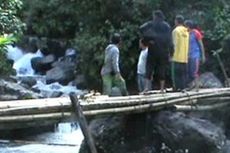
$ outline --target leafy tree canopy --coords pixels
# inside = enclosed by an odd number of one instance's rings
[[[230,33],[229,23],[230,19],[229,12],[229,6],[230,2],[225,0],[215,1],[217,0],[182,0],[113,0],[30,0],[24,0],[22,19],[27,23],[27,34],[51,38],[67,39],[71,41],[72,46],[76,47],[80,52],[81,56],[79,69],[86,75],[91,85],[94,84],[98,86],[100,78],[100,70],[103,58],[104,49],[108,42],[111,33],[116,32],[120,32],[123,37],[123,46],[121,50],[121,69],[123,70],[123,74],[127,80],[134,80],[135,76],[135,71],[138,54],[138,45],[139,33],[138,29],[141,24],[151,19],[152,11],[157,9],[161,9],[165,13],[167,21],[174,27],[174,17],[178,14],[182,14],[187,19],[192,19],[197,22],[204,32],[205,38],[205,46],[208,55],[211,50],[221,48],[221,43],[225,36]]]

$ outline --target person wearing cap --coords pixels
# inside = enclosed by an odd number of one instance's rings
[[[105,51],[105,55],[104,62],[103,66],[101,70],[101,74],[103,83],[103,93],[104,95],[108,95],[110,96],[112,91],[112,87],[114,86],[118,87],[122,95],[124,96],[128,95],[128,94],[125,81],[121,75],[120,73],[119,62],[119,48],[121,44],[121,37],[119,33],[114,33],[111,38],[111,40],[110,44],[106,47]]]

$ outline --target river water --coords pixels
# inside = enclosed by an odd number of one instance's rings
[[[33,131],[33,134],[25,130],[26,131],[20,131],[25,133],[14,133],[14,137],[10,136],[8,140],[6,135],[4,138],[0,140],[0,153],[78,153],[83,137],[82,133],[77,123],[60,123],[55,128],[55,126],[49,130],[43,130],[45,131],[39,130],[39,132]]]
[[[24,129],[16,131],[0,131],[0,153],[78,153],[81,143],[84,138],[82,133],[77,123],[61,123],[51,127],[47,127]],[[38,89],[48,97],[52,92],[56,91],[60,91],[63,93],[68,94],[71,92],[73,92],[81,94],[83,92],[74,86],[63,86],[58,83],[54,83],[47,86],[44,82],[44,76],[35,76],[34,71],[31,66],[30,60],[34,57],[43,57],[39,51],[36,53],[29,53],[25,54],[23,51],[18,48],[13,48],[15,47],[8,46],[8,50],[7,55],[8,58],[13,60],[14,62],[13,68],[17,71],[17,76],[24,77],[29,76],[33,76],[37,78],[37,82],[36,87]]]

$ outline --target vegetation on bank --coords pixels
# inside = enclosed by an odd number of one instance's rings
[[[19,12],[22,7],[23,4],[21,0],[0,0],[0,62],[0,74],[1,76],[5,76],[11,74],[12,72],[12,65],[10,65],[10,63],[6,58],[6,45],[14,43],[16,41],[16,37],[22,34],[23,31],[22,30],[25,25],[20,19],[19,16]]]
[[[63,40],[68,40],[72,46],[78,49],[80,53],[79,71],[85,75],[92,88],[100,87],[100,70],[103,60],[104,49],[112,32],[120,32],[123,36],[123,46],[121,50],[121,69],[125,79],[129,82],[135,80],[137,58],[139,54],[138,44],[139,34],[138,28],[143,23],[151,19],[152,11],[157,9],[161,9],[165,13],[167,21],[174,27],[174,18],[176,14],[183,14],[187,18],[193,19],[197,22],[204,32],[204,37],[206,52],[208,59],[207,63],[202,68],[206,70],[211,70],[217,74],[221,74],[218,63],[211,53],[211,50],[215,50],[222,47],[222,42],[229,42],[224,40],[229,40],[224,38],[230,33],[230,8],[229,10],[230,2],[225,0],[215,1],[217,0],[200,0],[199,2],[195,0],[186,0],[182,1],[176,0],[111,0],[107,1],[103,0],[32,0],[9,0],[1,4],[0,19],[1,28],[3,23],[8,25],[9,30],[1,30],[1,34],[18,32],[23,29],[23,25],[18,18],[26,24],[26,30],[23,31],[25,35],[29,35],[41,37],[53,38]],[[225,47],[223,54],[226,57],[230,55],[228,48]],[[9,20],[14,19],[12,22],[6,22],[1,18],[5,17]],[[7,15],[1,12],[3,9],[10,10]],[[226,67],[230,66],[225,58],[223,58],[224,63]],[[10,7],[2,7],[8,3]]]

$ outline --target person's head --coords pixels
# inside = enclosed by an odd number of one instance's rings
[[[118,33],[114,33],[112,36],[110,41],[112,42],[110,43],[117,45],[121,43],[121,35]]]
[[[176,27],[178,25],[183,25],[184,21],[184,17],[181,15],[177,15],[175,18],[175,23]]]
[[[185,24],[186,27],[190,30],[194,29],[194,24],[192,20],[185,20],[184,24]]]
[[[142,38],[139,40],[139,47],[142,49],[146,49],[144,48],[148,47],[148,41],[146,39]]]
[[[165,18],[165,17],[162,11],[161,10],[157,10],[153,12],[153,19],[156,20],[164,20]]]

